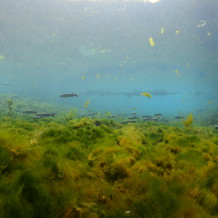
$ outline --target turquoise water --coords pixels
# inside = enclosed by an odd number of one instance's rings
[[[209,113],[217,111],[218,97],[218,90],[217,86],[218,80],[218,27],[217,20],[218,0],[208,1],[203,0],[193,1],[164,0],[154,3],[147,1],[96,1],[38,0],[34,1],[20,0],[0,1],[0,56],[0,93],[22,96],[57,104],[84,108],[84,103],[90,99],[90,103],[86,109],[97,112],[102,111],[109,111],[113,113],[129,113],[133,110],[140,114],[149,113],[161,113],[169,115],[204,112]],[[60,99],[59,94],[74,92],[79,94],[78,98]],[[151,99],[140,95],[141,91],[151,93]],[[155,46],[150,45],[149,38],[153,40]]]
[[[76,217],[87,218],[117,218],[126,217],[139,218],[143,217],[156,218],[218,218],[218,71],[218,0],[88,0],[0,0],[0,218],[72,218]]]

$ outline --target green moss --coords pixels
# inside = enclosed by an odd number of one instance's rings
[[[63,128],[59,129],[50,128],[46,130],[41,134],[41,137],[43,141],[43,143],[47,143],[50,142],[48,143],[54,142],[58,144],[63,144],[72,140],[72,139],[71,135],[69,131]]]
[[[154,178],[150,178],[148,189],[147,193],[141,198],[137,200],[134,204],[135,209],[140,216],[143,217],[146,213],[146,216],[151,217],[174,217],[176,216],[176,212],[180,207],[180,201],[174,193],[170,191],[161,179]]]
[[[14,218],[15,217],[20,218],[24,218],[33,217],[33,214],[31,209],[27,207],[24,206],[20,200],[16,195],[8,195],[1,204],[0,217]]]
[[[114,181],[123,179],[129,176],[130,175],[130,171],[122,161],[118,161],[120,162],[114,162],[108,166],[108,168],[105,172],[106,178],[110,181]]]
[[[7,148],[3,147],[0,147],[0,172],[1,174],[6,172],[7,169],[10,162],[13,157],[13,155],[9,152]]]
[[[164,134],[162,133],[156,132],[152,132],[148,134],[147,133],[146,138],[148,138],[148,141],[153,145],[154,145],[163,141],[164,139]]]
[[[177,155],[176,159],[177,161],[184,160],[192,164],[193,166],[198,167],[202,167],[205,163],[205,161],[201,152],[193,150],[189,150],[189,151],[184,152],[186,153],[181,153]]]
[[[84,152],[80,149],[76,147],[70,147],[68,152],[66,153],[66,157],[71,160],[81,160],[81,161],[85,159],[85,156]]]
[[[18,184],[21,189],[21,197],[26,201],[31,204],[34,204],[39,202],[43,200],[43,195],[40,190],[37,184],[38,182],[36,177],[31,174],[31,173],[27,171],[28,172],[23,172],[20,176],[19,181],[18,179]]]
[[[218,161],[217,136],[210,128],[193,126],[192,128],[186,128],[158,123],[140,123],[128,125],[122,125],[110,120],[84,118],[80,119],[71,118],[66,121],[63,112],[58,119],[39,121],[29,120],[22,117],[8,117],[1,120],[0,127],[0,217],[107,217],[201,217],[208,218],[218,215],[218,170],[217,165]],[[132,211],[128,213],[124,211]]]

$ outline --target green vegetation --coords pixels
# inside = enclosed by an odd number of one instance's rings
[[[6,102],[8,107],[8,113],[11,114],[12,110],[13,100],[12,99],[8,99]]]
[[[67,114],[67,119],[46,119],[42,121],[24,119],[17,117],[1,117],[0,132],[0,217],[14,218],[25,217],[66,217],[152,217],[176,218],[191,217],[214,218],[218,216],[218,139],[217,132],[208,127],[203,127],[187,125],[189,128],[180,127],[156,123],[141,123],[122,125],[110,120],[81,118],[76,120],[74,115]]]

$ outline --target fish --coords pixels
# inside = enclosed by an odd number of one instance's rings
[[[146,115],[141,116],[144,118],[147,118],[152,119],[152,116]]]
[[[11,84],[7,83],[1,83],[0,85],[3,86],[11,86]]]
[[[175,119],[184,119],[186,117],[180,116],[175,116]]]
[[[74,93],[69,93],[65,94],[61,94],[59,97],[64,98],[74,97],[78,97],[78,94]]]
[[[151,94],[144,92],[142,93],[141,94],[141,95],[149,98],[150,99],[151,98]]]
[[[152,118],[153,121],[158,121],[162,119],[159,118]]]
[[[85,117],[97,115],[99,113],[90,113],[88,114],[82,114],[77,117]]]
[[[131,120],[127,121],[121,122],[121,124],[134,123],[136,123],[136,120]]]
[[[169,120],[165,118],[161,118],[161,122],[169,122]]]
[[[45,117],[54,117],[56,113],[55,112],[53,113],[42,113],[36,114],[36,117],[42,118]]]
[[[30,114],[36,114],[37,112],[38,111],[26,110],[28,111],[24,111],[21,113]]]
[[[162,116],[162,114],[160,113],[156,114],[153,115],[155,116]]]
[[[151,118],[144,118],[141,120],[145,121],[149,121],[153,119]]]
[[[91,113],[87,114],[87,116],[93,116],[99,114],[97,113]]]
[[[32,119],[39,119],[43,118],[39,116],[36,116],[32,117]]]
[[[111,114],[107,117],[111,118],[118,117],[115,115],[111,115]]]
[[[94,116],[98,114],[99,113],[90,113],[85,116],[90,116],[88,117],[93,116]]]
[[[138,119],[140,117],[135,116],[133,117],[132,117],[127,118],[131,120],[134,119]]]

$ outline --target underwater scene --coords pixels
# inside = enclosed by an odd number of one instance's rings
[[[6,0],[0,0],[0,218],[119,218],[124,217],[141,218],[218,218],[218,12],[218,0]]]

